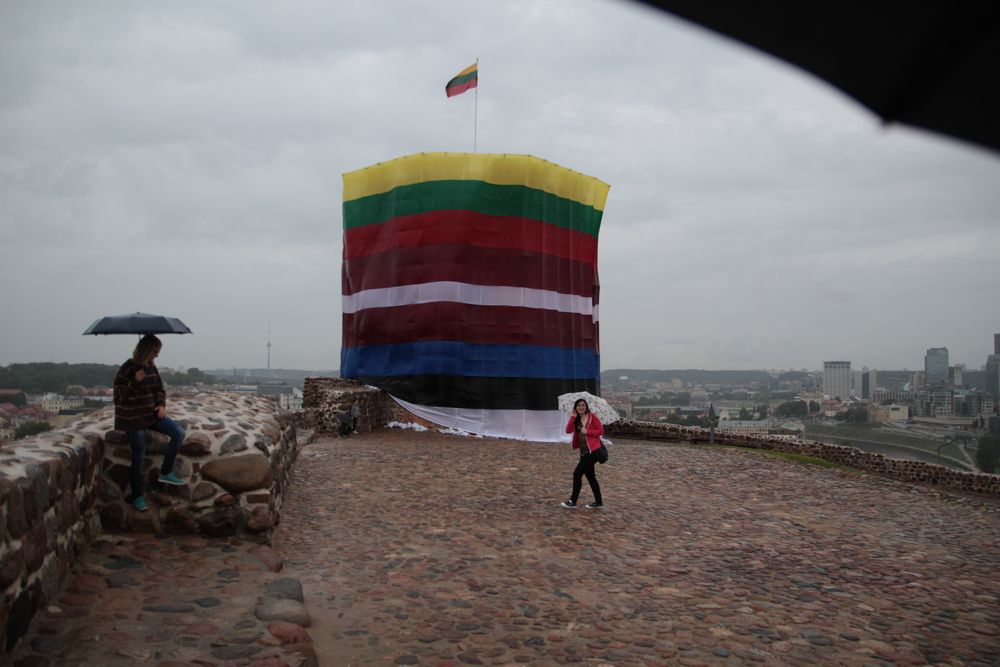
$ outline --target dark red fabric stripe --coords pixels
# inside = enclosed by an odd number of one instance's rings
[[[343,347],[430,341],[454,341],[489,344],[518,344],[593,349],[597,349],[597,327],[591,316],[540,309],[500,306],[483,306],[449,302],[435,302],[423,304],[369,309],[343,315]]]
[[[477,87],[478,78],[476,77],[466,82],[446,88],[446,94],[448,98],[465,92],[470,89]]]
[[[505,248],[482,248],[461,244],[443,244],[431,246],[407,247],[364,257],[344,260],[342,264],[342,295],[349,295],[365,290],[442,281],[452,281],[480,285],[496,285],[548,290],[592,298],[597,281],[596,270],[592,265],[545,254]]]
[[[399,217],[380,224],[367,225],[346,230],[344,237],[344,260],[390,251],[396,248],[458,243],[488,248],[512,248],[548,254],[593,265],[597,259],[597,239],[592,235],[529,218],[489,215],[467,210],[443,210]]]

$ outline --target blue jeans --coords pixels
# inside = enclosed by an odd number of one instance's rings
[[[131,451],[130,483],[134,499],[143,495],[143,481],[142,477],[145,454],[145,430],[125,431]],[[170,418],[165,417],[156,420],[148,429],[167,435],[170,439],[166,450],[161,468],[161,474],[168,474],[172,471],[177,454],[186,434],[182,427]]]

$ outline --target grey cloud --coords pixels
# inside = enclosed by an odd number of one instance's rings
[[[762,55],[628,2],[312,2],[233,2],[205,3],[59,2],[2,3],[0,12],[0,281],[26,285],[0,297],[3,313],[39,313],[31,318],[0,317],[0,363],[45,359],[116,361],[122,341],[83,339],[78,333],[99,315],[147,308],[183,317],[197,333],[168,342],[167,365],[261,365],[267,326],[271,324],[277,366],[337,367],[340,339],[341,174],[415,151],[470,151],[477,98],[479,151],[536,154],[611,183],[601,236],[603,366],[812,367],[835,355],[876,367],[919,366],[926,347],[948,344],[956,361],[979,365],[1000,322],[986,305],[1000,286],[990,249],[998,247],[1000,160],[981,151],[904,128],[881,128],[871,115],[826,86]],[[481,73],[479,94],[444,99],[444,83],[479,56]],[[935,317],[935,304],[944,304],[961,318]]]

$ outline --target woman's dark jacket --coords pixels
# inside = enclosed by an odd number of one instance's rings
[[[128,431],[143,430],[152,425],[158,418],[155,411],[157,406],[165,406],[166,396],[162,381],[155,365],[141,366],[130,359],[119,368],[114,384],[115,430]],[[144,371],[145,377],[141,382],[135,380],[135,374],[140,369]]]

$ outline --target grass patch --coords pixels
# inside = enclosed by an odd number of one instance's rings
[[[742,447],[731,445],[706,445],[700,444],[696,447],[723,448],[755,453],[803,464],[838,470],[846,473],[857,474],[861,474],[863,471],[859,469],[818,458],[798,453],[762,449],[750,447]]]
[[[917,435],[909,435],[888,431],[870,424],[842,424],[835,426],[829,426],[824,424],[806,423],[805,437],[820,435],[828,436],[846,441],[863,440],[878,444],[893,445],[899,445],[933,452],[944,442]]]

